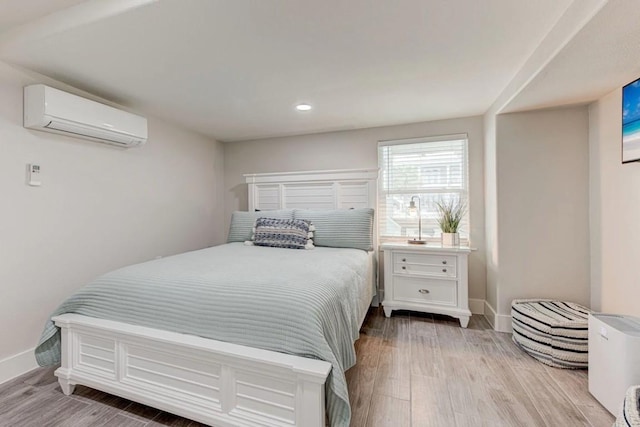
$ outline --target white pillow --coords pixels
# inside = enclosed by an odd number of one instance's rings
[[[314,244],[318,246],[361,249],[369,251],[373,250],[373,240],[374,210],[370,208],[360,208],[358,209],[328,210],[314,210],[294,209],[294,219],[304,219],[312,222],[315,227],[314,238]]]

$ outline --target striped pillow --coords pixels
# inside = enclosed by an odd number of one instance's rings
[[[253,239],[253,244],[257,246],[263,246],[294,249],[311,249],[314,247],[312,237],[312,226],[309,221],[292,219],[258,218],[255,224],[255,231]]]
[[[285,219],[293,219],[293,209],[284,209],[286,210],[264,211],[251,212],[241,211],[235,211],[232,215],[229,233],[227,243],[236,242],[242,242],[251,240],[252,236],[252,231],[256,221],[260,217],[264,217],[267,215],[272,218]]]
[[[314,242],[316,246],[363,249],[368,251],[373,250],[373,240],[374,210],[370,208],[359,208],[361,209],[337,210],[312,210],[294,209],[294,219],[304,219],[312,222],[315,227],[314,238]]]

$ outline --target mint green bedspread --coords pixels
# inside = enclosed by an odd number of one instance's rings
[[[368,279],[371,267],[367,252],[355,249],[321,248],[298,250],[245,246],[241,243],[231,243],[122,268],[106,274],[78,291],[63,303],[52,315],[72,313],[194,335],[227,342],[324,360],[332,364],[332,370],[326,384],[327,412],[332,426],[349,426],[350,408],[344,371],[356,363],[353,343],[359,337],[359,326],[373,293]],[[36,349],[36,359],[41,366],[56,364],[60,362],[60,332],[49,320]]]

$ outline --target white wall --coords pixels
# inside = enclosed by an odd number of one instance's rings
[[[496,136],[496,115],[489,111],[484,117],[484,157],[485,189],[484,195],[485,199],[485,227],[486,289],[486,303],[485,316],[495,328],[496,322],[496,314],[495,310],[498,305],[499,281],[498,276],[499,272],[498,267],[499,262],[498,258],[499,254],[498,247],[498,231],[497,173],[496,166],[497,147]]]
[[[596,310],[613,313],[640,316],[640,266],[640,163],[621,164],[621,90],[617,89],[589,106],[590,166],[591,266],[591,305]]]
[[[497,314],[509,316],[511,300],[518,298],[555,298],[589,305],[589,249],[588,180],[589,176],[588,115],[587,107],[579,107],[498,115],[496,125],[497,205],[499,265]]]
[[[224,241],[222,199],[222,144],[152,118],[149,122],[149,140],[143,147],[125,150],[77,139],[24,129],[22,125],[22,86],[50,80],[21,72],[0,62],[0,322],[3,326],[0,335],[0,382],[33,358],[29,350],[35,346],[47,317],[63,299],[97,275],[121,266],[207,246]],[[26,163],[41,164],[42,186],[35,188],[25,185]],[[3,360],[24,351],[21,364]]]
[[[461,133],[469,133],[470,179],[470,198],[471,240],[473,246],[480,248],[470,255],[470,298],[485,299],[484,214],[484,195],[483,128],[482,117],[473,117],[385,127],[280,138],[241,142],[224,143],[225,208],[227,229],[231,213],[235,210],[247,210],[247,188],[242,174],[249,173],[360,168],[378,168],[377,141],[384,140]]]

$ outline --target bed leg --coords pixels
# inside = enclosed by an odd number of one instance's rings
[[[63,393],[68,396],[69,395],[73,394],[74,390],[75,390],[76,384],[73,384],[68,380],[59,377],[58,381],[62,390]]]
[[[74,339],[76,339],[75,334],[71,332],[70,323],[67,321],[62,321],[60,322],[56,322],[56,326],[61,327],[61,367],[55,371],[54,375],[58,377],[58,381],[62,390],[65,395],[71,395],[74,391],[76,384],[70,382],[69,378],[70,376],[70,369],[72,365],[73,349]]]

